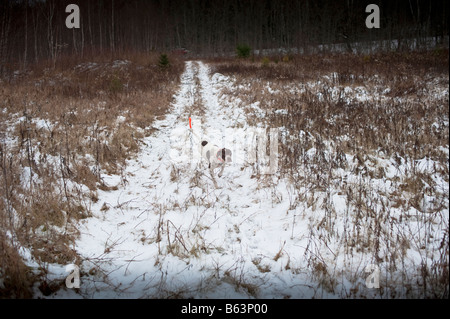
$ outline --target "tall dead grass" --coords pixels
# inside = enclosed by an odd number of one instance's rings
[[[120,174],[126,164],[126,160],[134,156],[140,147],[140,140],[146,135],[151,133],[151,123],[157,117],[163,116],[171,102],[181,73],[184,67],[183,62],[175,57],[170,57],[171,67],[163,70],[157,66],[158,54],[150,53],[129,52],[120,56],[63,57],[55,63],[43,61],[24,71],[19,71],[1,80],[0,123],[1,215],[0,227],[2,252],[11,252],[2,256],[0,266],[0,277],[4,279],[1,287],[2,297],[31,297],[31,286],[35,280],[45,280],[45,275],[35,276],[39,270],[28,271],[18,250],[21,246],[29,249],[34,259],[40,264],[53,263],[66,264],[73,263],[78,257],[71,248],[77,233],[71,222],[89,216],[91,203],[97,201],[97,189],[107,190],[100,177],[102,172]]]
[[[388,157],[394,154],[411,156],[412,161],[428,156],[434,159],[442,159],[443,154],[435,149],[447,145],[448,129],[444,122],[448,120],[447,97],[432,97],[434,85],[448,85],[448,49],[429,52],[387,53],[365,56],[348,54],[315,56],[292,56],[285,60],[274,57],[269,67],[258,61],[253,62],[238,60],[224,59],[214,62],[214,72],[236,76],[236,86],[243,83],[247,89],[240,88],[239,93],[245,103],[260,102],[258,106],[266,112],[265,119],[268,127],[284,127],[290,132],[298,132],[291,137],[296,138],[300,130],[307,132],[316,132],[319,146],[321,140],[332,140],[337,153],[344,152],[352,154],[382,152]],[[305,143],[297,144],[295,148],[282,146],[282,151],[287,155],[302,154],[309,149],[315,139],[310,139],[308,134]],[[355,91],[362,90],[369,98],[365,101],[353,99],[349,101],[345,88]],[[299,156],[280,156],[286,167],[297,167]],[[319,80],[318,85],[307,85]],[[266,90],[266,84],[270,86],[272,91]],[[288,112],[273,112],[281,109]],[[387,93],[383,95],[382,91],[387,89]]]
[[[265,114],[255,114],[254,108],[247,108],[247,120],[255,126],[262,121],[267,128],[281,127],[279,147],[279,174],[292,182],[296,189],[296,198],[292,199],[291,208],[298,206],[318,213],[311,223],[310,241],[305,255],[312,275],[327,292],[335,292],[337,288],[336,275],[344,275],[323,260],[321,247],[328,247],[331,242],[339,242],[345,257],[336,253],[334,260],[351,260],[357,253],[371,256],[374,263],[385,265],[384,287],[380,292],[383,297],[417,297],[440,298],[448,295],[448,190],[436,182],[436,176],[448,183],[448,141],[449,137],[448,84],[448,49],[422,52],[383,53],[363,56],[350,54],[268,57],[263,61],[239,61],[231,59],[214,60],[214,71],[235,78],[234,87],[222,93],[238,95],[242,108],[258,101],[258,109]],[[364,278],[364,269],[359,265],[351,265],[352,270],[345,276],[354,286],[343,294],[347,297],[360,296],[364,288],[354,274],[359,273],[359,278]],[[408,249],[414,249],[423,261],[419,264],[408,264],[405,260]],[[339,212],[333,202],[333,196],[345,196],[345,213]],[[427,230],[419,236],[411,228],[416,223]],[[431,166],[419,166],[420,161],[429,161]],[[387,172],[388,167],[397,173]]]

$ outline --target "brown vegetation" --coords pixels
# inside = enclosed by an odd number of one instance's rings
[[[7,278],[3,289],[3,296],[30,297],[29,289],[37,270],[29,271],[16,250],[21,246],[28,248],[37,262],[45,269],[45,263],[69,264],[77,259],[76,253],[71,249],[76,232],[71,221],[90,216],[90,203],[97,201],[97,189],[107,189],[100,177],[101,172],[120,174],[127,162],[140,149],[140,141],[146,134],[150,134],[153,119],[164,115],[171,102],[184,64],[178,58],[170,57],[170,67],[163,70],[157,66],[158,54],[129,53],[114,59],[101,56],[83,60],[73,57],[67,57],[58,61],[54,69],[50,63],[40,63],[27,70],[1,82],[0,123],[0,157],[1,179],[0,223],[2,252],[11,252],[1,257],[0,276]]]
[[[351,258],[357,253],[373,256],[374,262],[388,264],[382,296],[395,297],[401,281],[415,282],[402,290],[403,296],[441,298],[448,295],[448,189],[442,183],[449,183],[448,150],[449,143],[448,78],[448,49],[424,52],[382,53],[368,56],[354,55],[329,55],[277,57],[272,56],[263,61],[220,59],[214,61],[214,71],[233,77],[235,81],[233,88],[224,90],[223,94],[238,97],[247,113],[247,121],[256,125],[262,121],[267,128],[277,127],[281,129],[279,148],[279,173],[295,185],[295,195],[291,200],[291,207],[299,206],[317,212],[317,221],[313,217],[309,244],[305,254],[314,278],[319,280],[326,291],[332,292],[336,287],[336,269],[324,268],[319,247],[328,247],[329,241],[341,243],[345,256],[333,255],[333,261]],[[417,272],[404,265],[408,249],[415,249],[422,259]],[[356,288],[347,297],[357,296],[358,284],[355,275],[359,265],[349,265],[350,273],[345,275]],[[333,202],[333,195],[345,196],[345,212],[338,212]],[[420,237],[410,229],[412,220],[428,230]],[[256,103],[257,109],[247,106]],[[433,164],[419,165],[425,161]]]

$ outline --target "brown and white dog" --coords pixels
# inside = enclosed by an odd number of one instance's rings
[[[224,148],[220,148],[205,140],[201,142],[201,154],[204,159],[206,159],[209,165],[208,166],[212,174],[214,169],[220,166],[221,168],[220,172],[219,172],[218,176],[221,177],[226,163],[232,162],[232,156],[231,158],[232,153],[230,149]]]

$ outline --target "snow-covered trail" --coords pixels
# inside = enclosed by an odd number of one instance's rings
[[[86,298],[155,298],[178,297],[193,298],[312,297],[313,291],[303,284],[305,278],[301,272],[305,242],[306,224],[301,227],[299,211],[289,209],[289,187],[282,181],[261,186],[253,176],[252,168],[242,161],[240,148],[246,127],[245,117],[233,101],[225,101],[220,94],[221,88],[229,84],[229,79],[219,74],[211,75],[209,67],[201,62],[188,61],[182,77],[180,87],[170,111],[164,118],[153,123],[156,132],[143,140],[144,145],[136,159],[130,160],[122,176],[102,176],[107,186],[117,186],[117,190],[99,191],[98,200],[91,208],[93,216],[80,222],[79,229],[81,235],[74,248],[82,258],[79,266],[82,274],[79,294]],[[196,141],[189,133],[188,118],[193,118],[193,127],[200,136],[205,136],[217,143],[232,144],[236,163],[226,168],[222,178],[217,178],[217,189],[200,159]]]
[[[172,132],[182,125],[186,131],[185,115],[193,100],[192,87],[194,80],[194,64],[188,61],[185,71],[182,75],[180,88],[170,112],[161,120],[156,120],[152,125],[156,132],[151,136],[144,139],[144,144],[138,157],[128,163],[126,170],[121,176],[104,176],[104,182],[109,186],[118,186],[116,191],[99,191],[99,201],[92,207],[93,217],[88,219],[80,228],[81,236],[76,245],[76,249],[80,255],[84,257],[83,266],[90,269],[84,269],[94,275],[82,279],[81,293],[88,297],[143,297],[151,285],[154,274],[152,272],[156,257],[159,253],[157,245],[148,245],[147,242],[153,237],[158,225],[159,215],[173,199],[173,195],[176,190],[177,185],[171,181],[172,164],[169,157],[171,149],[170,138]]]

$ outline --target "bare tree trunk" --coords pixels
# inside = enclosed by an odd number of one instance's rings
[[[114,0],[112,0],[111,3],[111,22],[110,39],[110,47],[112,52],[116,51],[115,50],[114,33],[115,32],[114,27],[115,27],[114,20]]]
[[[39,21],[38,16],[38,10],[34,9],[33,12],[32,16],[33,18],[33,28],[34,46],[34,60],[37,64],[38,60],[38,32],[37,34]]]
[[[53,29],[53,19],[55,7],[55,5],[54,1],[49,1],[48,4],[46,20],[47,20],[47,37],[48,53],[51,59],[55,62],[56,56],[56,50],[55,39]]]
[[[0,74],[1,76],[5,72],[5,68],[7,60],[8,48],[8,43],[9,31],[11,23],[11,16],[9,12],[3,12],[2,14],[0,26]]]
[[[87,1],[88,7],[88,31],[90,39],[90,44],[92,50],[93,44],[93,38],[91,24],[90,6],[90,1]]]
[[[102,25],[102,19],[100,10],[98,10],[98,23],[99,39],[99,43],[100,51],[103,51],[103,42]]]
[[[25,27],[24,46],[24,53],[23,62],[23,66],[24,70],[26,68],[27,60],[28,40],[28,0],[26,0],[25,3]]]
[[[77,43],[76,44],[75,28],[72,28],[72,37],[73,47],[73,51],[76,53],[74,54],[78,54]]]
[[[83,23],[85,21],[81,20],[81,31],[80,29],[81,33],[81,57],[85,56],[84,55],[85,39]]]

